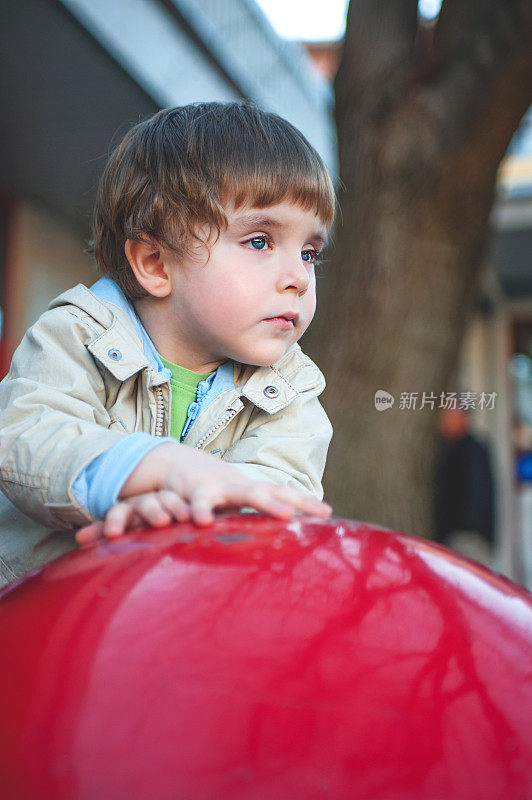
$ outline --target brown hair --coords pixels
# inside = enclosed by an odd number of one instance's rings
[[[110,157],[101,177],[94,211],[92,249],[101,271],[114,279],[130,299],[137,299],[147,294],[137,281],[125,255],[124,246],[127,239],[138,240],[146,235],[180,255],[184,255],[199,223],[207,223],[219,232],[228,224],[222,205],[231,199],[237,209],[246,204],[261,208],[287,199],[307,210],[312,208],[328,228],[333,224],[336,207],[335,193],[330,176],[319,155],[298,130],[278,115],[260,110],[252,104],[243,102],[224,103],[209,102],[162,110],[131,128]]]

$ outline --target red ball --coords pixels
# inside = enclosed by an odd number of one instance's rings
[[[252,515],[222,518],[206,530],[183,524],[158,531],[143,531],[68,554],[4,590],[0,600],[1,795],[18,800],[292,800],[463,800],[532,798],[532,598],[526,591],[476,564],[431,543],[358,523],[301,518],[285,523]]]

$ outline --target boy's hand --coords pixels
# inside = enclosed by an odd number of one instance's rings
[[[131,497],[117,503],[109,509],[104,519],[92,523],[78,530],[75,537],[78,544],[89,544],[103,537],[116,538],[127,530],[146,526],[163,527],[170,524],[173,520],[180,521],[190,520],[190,507],[182,501],[178,495],[168,490],[161,490],[157,492],[150,492]]]
[[[183,521],[191,520],[198,525],[207,525],[214,521],[214,510],[227,510],[246,506],[282,519],[290,518],[298,512],[325,517],[331,515],[331,508],[326,504],[292,489],[249,479],[235,467],[206,454],[178,444],[165,443],[155,448],[143,459],[125,483],[120,495],[121,501],[108,511],[105,520],[96,522],[79,530],[75,538],[80,544],[94,541],[103,536],[111,538],[119,536],[127,529],[141,525],[160,527],[170,524],[172,520]]]

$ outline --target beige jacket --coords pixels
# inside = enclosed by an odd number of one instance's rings
[[[15,354],[10,371],[0,385],[0,487],[5,496],[0,504],[0,565],[4,582],[74,546],[73,537],[56,531],[72,531],[93,519],[78,501],[71,490],[77,476],[93,460],[129,432],[140,431],[166,437],[170,430],[170,385],[145,356],[138,333],[129,315],[113,304],[102,300],[81,284],[61,295],[29,330]],[[233,366],[234,388],[222,393],[200,413],[183,442],[236,465],[248,476],[296,488],[322,499],[321,481],[332,427],[317,398],[325,386],[324,377],[296,343],[273,367]]]

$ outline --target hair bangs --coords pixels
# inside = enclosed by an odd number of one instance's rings
[[[246,121],[249,128],[244,136],[241,127],[237,128],[239,141],[232,142],[230,137],[220,146],[215,178],[220,202],[224,206],[229,200],[238,208],[245,206],[261,208],[285,201],[293,202],[305,210],[313,210],[328,229],[332,226],[336,214],[337,202],[334,187],[329,173],[318,154],[301,133],[289,123],[276,115],[251,114]]]
[[[330,228],[334,221],[336,210],[336,198],[332,181],[327,171],[320,165],[309,165],[310,169],[302,169],[301,164],[278,156],[274,159],[261,159],[251,171],[248,164],[228,165],[227,169],[222,170],[220,175],[219,194],[220,202],[224,207],[230,200],[237,210],[245,206],[263,208],[286,201],[291,202],[305,210],[313,210],[326,227]]]

